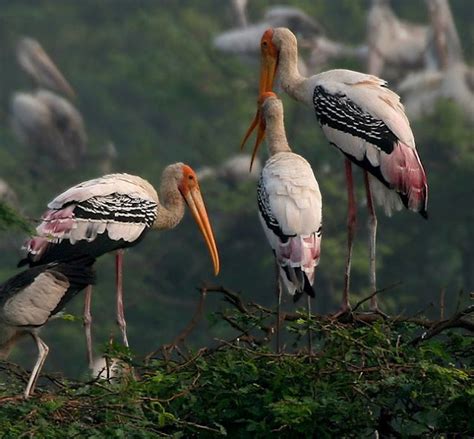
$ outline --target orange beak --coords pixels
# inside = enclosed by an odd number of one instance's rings
[[[219,257],[213,233],[202,196],[198,184],[187,191],[183,196],[200,230],[203,235],[210,253],[214,268],[215,275],[219,274],[220,268]]]
[[[261,115],[261,111],[262,95],[273,90],[273,85],[278,63],[278,52],[272,41],[273,33],[273,29],[268,29],[263,35],[261,41],[261,64],[259,90],[259,94],[260,98],[258,102],[258,108],[256,114],[241,143],[241,150],[256,127],[258,126],[258,129],[256,141],[252,155],[250,167],[250,171],[252,170],[253,162],[259,147],[265,136],[265,121]]]

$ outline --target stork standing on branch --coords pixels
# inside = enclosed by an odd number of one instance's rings
[[[349,206],[348,225],[348,255],[346,265],[342,306],[336,316],[350,311],[349,294],[350,271],[356,219],[356,205],[353,191],[352,162],[363,168],[369,214],[370,281],[372,292],[376,291],[375,263],[376,219],[372,196],[385,207],[387,213],[404,206],[427,217],[428,186],[425,173],[415,147],[414,137],[399,97],[386,87],[386,82],[377,77],[349,70],[331,70],[307,78],[300,75],[297,66],[298,54],[296,37],[286,28],[270,28],[262,35],[261,44],[260,94],[273,89],[275,81],[294,99],[313,108],[320,126],[329,142],[344,154]],[[375,294],[371,300],[371,310],[378,311],[377,300]],[[259,112],[247,133],[253,131],[260,117]]]
[[[13,277],[0,286],[0,359],[5,359],[19,339],[28,334],[32,336],[38,348],[38,356],[24,393],[25,398],[28,398],[33,391],[49,350],[48,346],[44,342],[38,335],[39,329],[58,313],[74,296],[87,286],[94,282],[94,272],[92,266],[95,260],[87,257],[71,261],[38,266],[27,270]]]
[[[273,92],[262,93],[259,102],[259,113],[257,138],[252,157],[252,162],[265,135],[270,156],[261,173],[257,191],[259,215],[263,229],[273,250],[277,265],[277,294],[278,298],[277,315],[277,351],[280,352],[281,291],[280,280],[282,280],[286,290],[293,296],[295,303],[305,292],[307,296],[308,325],[311,313],[310,298],[315,296],[313,288],[315,269],[319,262],[322,231],[322,201],[319,187],[309,163],[301,156],[292,152],[287,140],[284,125],[284,115],[282,103]],[[311,353],[311,333],[308,329],[308,353]],[[244,145],[248,137],[247,135],[242,144]]]
[[[126,174],[112,174],[78,184],[58,196],[48,204],[48,209],[43,216],[43,220],[37,228],[37,236],[26,242],[27,256],[20,264],[28,263],[32,266],[71,257],[82,255],[98,257],[108,252],[116,251],[116,287],[117,321],[121,330],[124,344],[128,346],[123,305],[122,272],[123,249],[135,245],[142,240],[149,230],[164,230],[174,228],[182,219],[187,204],[204,237],[212,258],[215,275],[219,273],[219,257],[213,234],[195,172],[188,166],[181,162],[167,166],[163,172],[160,189],[161,203],[156,191],[149,182],[137,176]],[[89,365],[92,366],[91,325],[90,303],[92,291],[90,287],[86,293],[84,317]]]

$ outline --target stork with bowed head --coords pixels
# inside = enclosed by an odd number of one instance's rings
[[[87,136],[82,115],[71,103],[62,97],[43,88],[34,93],[16,92],[11,99],[11,126],[18,139],[24,144],[39,148],[39,153],[50,155],[64,166],[70,169],[77,167],[79,160],[85,155],[87,147]]]
[[[363,168],[369,214],[370,284],[372,292],[376,293],[375,248],[377,223],[372,196],[383,206],[388,214],[403,206],[427,218],[428,185],[425,173],[416,149],[413,134],[398,95],[388,89],[385,81],[377,77],[353,71],[340,69],[327,71],[307,78],[300,74],[297,67],[298,54],[296,37],[286,28],[271,28],[264,32],[261,42],[260,94],[273,89],[275,82],[294,99],[312,108],[327,140],[344,154],[349,206],[348,223],[348,253],[345,274],[342,306],[336,316],[350,312],[349,293],[350,270],[356,221],[356,205],[353,191],[352,162]],[[246,138],[257,125],[260,117],[258,112],[247,133]],[[371,310],[379,312],[376,294],[371,299]]]
[[[25,72],[28,73],[38,86],[42,87],[62,93],[70,98],[74,98],[75,94],[74,90],[37,40],[29,37],[23,37],[18,41],[16,53],[18,62]]]
[[[87,286],[93,283],[95,275],[92,266],[95,260],[89,257],[85,257],[65,262],[52,263],[31,268],[13,277],[0,286],[0,359],[6,359],[14,346],[24,335],[31,335],[38,347],[38,356],[24,393],[25,398],[29,397],[33,391],[49,351],[48,347],[38,335],[40,329],[52,318],[78,293]]]
[[[284,113],[282,103],[273,92],[266,92],[259,97],[258,133],[251,161],[255,158],[259,146],[266,134],[269,157],[261,173],[257,191],[259,215],[264,232],[274,252],[278,271],[277,280],[278,299],[277,314],[277,351],[280,352],[281,289],[280,279],[295,302],[306,292],[307,298],[308,326],[311,314],[310,298],[315,296],[313,288],[315,269],[319,262],[322,231],[322,201],[319,186],[309,163],[301,156],[292,152],[287,140],[284,125]],[[308,328],[308,353],[311,354],[311,332]],[[242,147],[247,139],[245,137]]]
[[[11,101],[11,123],[14,133],[22,143],[39,149],[39,155],[49,155],[62,165],[72,169],[85,154],[87,146],[87,137],[82,116],[78,110],[66,99],[55,93],[61,93],[69,98],[75,98],[75,92],[57,67],[37,40],[24,36],[18,43],[16,53],[19,65],[34,81],[38,88],[35,93],[18,92],[13,94]]]
[[[75,256],[86,255],[97,257],[112,251],[116,251],[116,291],[117,321],[121,331],[124,344],[128,346],[123,304],[122,273],[123,249],[133,246],[142,240],[149,230],[164,230],[174,228],[182,219],[187,204],[204,237],[212,259],[215,275],[219,273],[219,260],[217,248],[196,175],[192,168],[182,163],[168,165],[163,172],[160,189],[161,202],[155,189],[149,182],[137,176],[126,174],[112,174],[78,184],[58,196],[48,204],[48,209],[43,216],[41,224],[36,228],[37,235],[26,243],[28,255],[20,264],[28,263],[32,266]],[[86,292],[84,315],[89,366],[92,365],[91,317],[90,311],[91,287]]]

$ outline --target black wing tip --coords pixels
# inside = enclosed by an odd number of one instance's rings
[[[430,219],[429,218],[427,210],[424,209],[419,212],[422,217],[426,220]]]
[[[17,267],[22,267],[30,263],[30,261],[28,257],[22,259],[17,263]]]
[[[315,292],[306,274],[307,273],[303,273],[304,279],[304,285],[303,289],[310,297],[315,298]]]
[[[295,291],[295,294],[293,296],[293,303],[297,303],[301,298],[303,296],[303,292],[299,291]]]
[[[293,297],[293,302],[295,303],[300,300],[304,293],[308,294],[311,298],[315,298],[315,292],[306,274],[306,273],[301,271],[304,281],[303,279],[303,284],[302,288],[299,289],[298,288]]]

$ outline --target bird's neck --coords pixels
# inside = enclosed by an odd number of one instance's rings
[[[274,155],[281,152],[290,152],[291,150],[288,144],[285,131],[283,117],[279,118],[273,117],[266,120],[266,133],[268,149],[270,155]]]
[[[290,45],[281,48],[279,56],[277,71],[277,81],[286,93],[296,100],[300,101],[304,100],[303,91],[302,89],[305,78],[299,73],[298,66],[298,55],[297,48]]]
[[[168,181],[163,178],[160,188],[160,197],[161,203],[158,203],[156,219],[152,227],[157,230],[172,229],[180,222],[184,215],[185,207],[185,202],[174,181]]]

